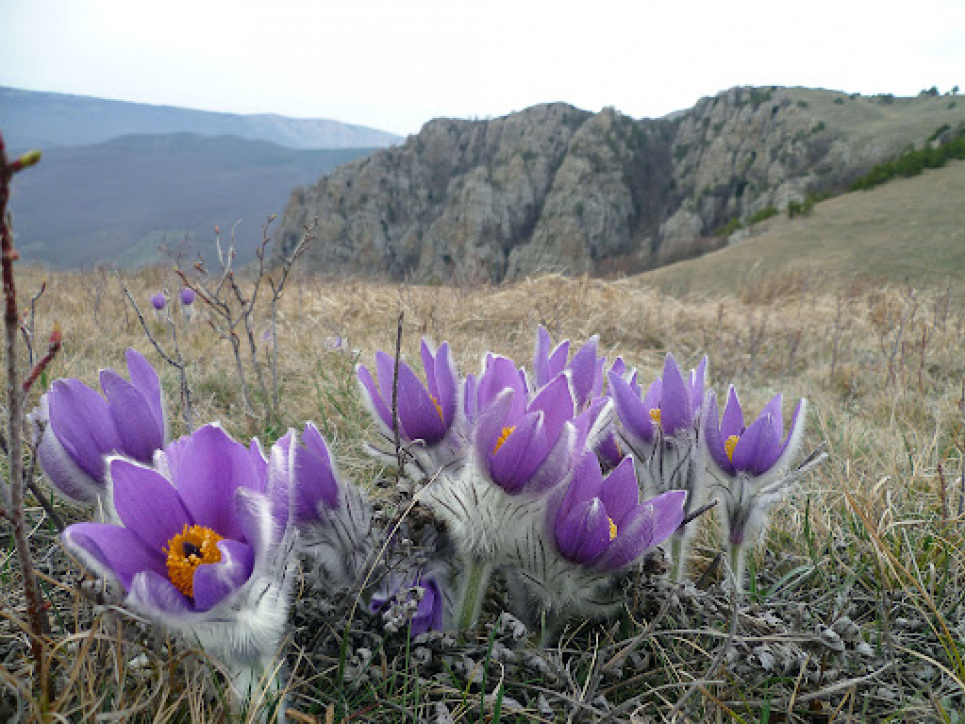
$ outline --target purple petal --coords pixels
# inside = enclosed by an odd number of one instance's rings
[[[267,489],[268,471],[268,462],[261,444],[257,438],[252,438],[249,448],[249,452],[252,464],[256,472],[256,475],[261,483],[259,490],[264,493]]]
[[[513,389],[503,389],[498,396],[485,407],[478,416],[474,426],[474,436],[473,440],[479,459],[486,460],[492,453],[506,423],[509,410],[513,407],[513,398],[518,395]]]
[[[575,354],[569,365],[572,375],[572,382],[577,405],[581,407],[585,406],[593,394],[599,360],[597,354],[599,337],[595,334]]]
[[[565,369],[570,347],[570,340],[564,340],[558,345],[550,355],[547,361],[547,375],[544,384],[548,383],[552,379]]]
[[[362,386],[363,396],[369,404],[370,408],[378,417],[390,432],[393,428],[393,421],[391,409],[386,404],[382,397],[378,388],[369,370],[364,366],[358,365],[356,369],[357,377]]]
[[[216,563],[200,565],[195,572],[193,582],[193,596],[196,610],[203,611],[209,610],[243,585],[249,580],[253,568],[254,556],[252,548],[247,544],[228,539],[218,541],[217,546],[221,554],[221,560]]]
[[[597,497],[589,501],[584,501],[575,506],[556,527],[555,538],[562,555],[569,560],[583,564],[593,563],[610,545],[611,522],[602,503]]]
[[[725,441],[718,418],[719,412],[715,390],[709,390],[708,397],[707,414],[704,421],[703,428],[708,451],[714,464],[725,474],[732,475],[736,473],[732,462],[726,452]]]
[[[49,393],[50,427],[79,467],[92,477],[103,480],[106,471],[103,457],[121,448],[120,438],[108,403],[101,395],[75,379],[55,380]]]
[[[803,430],[804,418],[802,413],[806,406],[806,401],[802,398],[797,404],[794,409],[790,423],[787,437],[781,447],[779,455],[783,456],[786,450],[793,444],[792,441],[799,440]]]
[[[146,358],[131,347],[125,353],[131,383],[141,394],[147,402],[158,427],[162,432],[163,439],[167,439],[166,423],[159,379],[156,372]]]
[[[701,360],[697,368],[691,372],[691,396],[693,408],[693,412],[696,417],[702,409],[704,400],[705,383],[706,381],[708,359],[706,354]]]
[[[687,429],[692,425],[694,418],[691,397],[678,365],[672,355],[668,353],[662,377],[662,384],[660,408],[661,415],[660,422],[663,433],[667,436],[674,436],[678,431]]]
[[[488,354],[485,372],[477,383],[478,407],[480,411],[498,396],[503,389],[509,388],[515,391],[509,417],[514,420],[522,416],[525,410],[527,397],[525,385],[514,362],[506,357]]]
[[[550,348],[552,343],[551,338],[548,332],[542,325],[538,325],[537,332],[534,356],[534,365],[535,385],[537,390],[547,383],[550,378],[548,367],[550,352]]]
[[[540,390],[527,408],[528,412],[542,411],[544,415],[544,422],[548,444],[552,445],[558,437],[565,422],[573,419],[575,412],[574,401],[568,374],[564,373],[559,375]]]
[[[720,435],[725,440],[731,436],[735,435],[739,436],[743,434],[744,430],[744,421],[743,414],[736,390],[732,384],[728,391],[728,397],[720,423]]]
[[[614,360],[613,364],[609,371],[621,377],[627,373],[627,367],[625,361],[619,356]]]
[[[445,436],[447,429],[438,409],[423,384],[408,365],[400,364],[398,379],[398,403],[397,407],[402,431],[408,440],[423,440],[427,444],[434,444]]]
[[[618,526],[622,525],[639,503],[639,488],[635,473],[634,460],[627,456],[602,482],[602,493],[601,497],[608,515]]]
[[[37,456],[43,470],[58,490],[70,499],[80,502],[93,502],[108,489],[104,482],[91,476],[79,467],[65,449],[48,424],[37,447]]]
[[[770,469],[779,456],[781,448],[781,439],[776,434],[775,424],[770,414],[762,414],[747,428],[738,441],[734,450],[732,462],[735,469],[747,471],[754,475],[760,475]]]
[[[237,537],[244,539],[253,549],[256,560],[263,560],[268,552],[272,550],[282,538],[284,531],[279,525],[272,512],[270,500],[266,496],[250,490],[242,488],[237,490],[234,506],[235,514],[243,531],[243,536]]]
[[[126,591],[130,589],[134,575],[141,571],[150,570],[162,576],[167,574],[165,556],[161,550],[146,547],[141,539],[130,530],[120,526],[97,523],[77,523],[67,527],[63,534],[64,543],[74,553],[100,572],[107,570],[111,571]]]
[[[443,630],[444,600],[438,584],[434,578],[424,578],[418,584],[424,588],[424,594],[411,621],[411,635],[416,636],[431,630],[438,631]]]
[[[549,449],[541,413],[528,413],[516,424],[515,429],[495,452],[490,452],[488,468],[493,481],[509,493],[514,494],[521,490],[549,453]]]
[[[187,598],[172,584],[168,578],[153,571],[142,571],[134,576],[127,600],[132,607],[176,628],[183,626],[193,612]]]
[[[584,452],[579,459],[575,467],[573,477],[564,496],[558,515],[564,517],[568,516],[570,512],[581,504],[592,500],[601,496],[604,483],[604,479],[598,463],[594,455],[589,452]]]
[[[783,395],[779,392],[764,407],[760,416],[770,415],[774,429],[775,436],[779,439],[783,438],[783,414],[782,410],[783,400]]]
[[[124,525],[140,538],[149,549],[161,551],[176,534],[181,533],[185,525],[190,525],[196,522],[183,502],[182,498],[167,479],[153,469],[119,458],[113,458],[110,464],[114,506]]]
[[[433,383],[430,389],[442,409],[444,421],[447,427],[451,425],[455,417],[457,407],[458,377],[448,342],[444,342],[436,351],[431,372]],[[426,368],[427,375],[430,375],[430,368]]]
[[[232,439],[224,430],[215,425],[205,425],[186,438],[180,454],[177,469],[172,471],[177,490],[196,523],[210,528],[223,537],[239,539],[243,533],[234,513],[235,490],[242,488],[258,491],[263,488],[248,448]]]
[[[630,384],[619,376],[611,372],[609,376],[610,391],[616,408],[619,419],[624,429],[634,437],[646,442],[652,442],[654,435],[653,424],[649,409],[632,388]]]
[[[295,435],[294,430],[290,430],[274,444],[270,451],[266,481],[263,490],[269,499],[272,515],[277,526],[281,529],[285,529],[288,525],[292,512],[296,491],[293,479],[296,474],[296,451],[293,447]],[[262,492],[261,488],[255,491]]]
[[[641,504],[635,508],[632,514],[617,531],[617,536],[598,562],[598,567],[608,570],[617,570],[632,562],[648,549],[660,544],[676,531],[683,519],[686,491],[675,490],[664,493]]]
[[[151,462],[154,452],[164,445],[164,435],[163,426],[159,426],[148,402],[137,388],[125,380],[112,370],[102,370],[100,374],[100,382],[109,402],[110,408],[121,442],[120,451],[129,456],[146,463]]]
[[[389,427],[392,428],[392,415],[391,415],[393,395],[393,391],[395,387],[395,358],[380,350],[376,352],[376,373],[380,392],[385,405],[390,410],[389,419]],[[403,366],[407,367],[406,363],[400,360],[399,365],[400,373]]]
[[[320,502],[330,509],[334,509],[338,501],[339,486],[327,445],[315,426],[309,422],[305,427],[302,437],[303,446],[295,449],[296,520],[300,523],[316,520],[318,516],[318,506]]]

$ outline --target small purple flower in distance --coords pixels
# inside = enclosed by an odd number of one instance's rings
[[[267,670],[286,626],[290,591],[296,565],[292,552],[294,532],[290,522],[292,458],[292,431],[274,445],[267,461],[255,440],[250,448],[234,441],[217,425],[207,425],[167,446],[156,458],[154,468],[120,457],[111,457],[109,465],[115,507],[120,525],[87,522],[70,525],[63,534],[64,543],[86,566],[122,589],[126,606],[153,621],[184,634],[229,664],[236,685],[249,685]]]
[[[182,287],[180,294],[181,304],[184,306],[190,306],[194,303],[196,296],[194,290],[188,287]]]
[[[160,312],[166,306],[167,300],[166,295],[162,292],[158,292],[151,297],[151,302],[155,311]]]
[[[113,509],[107,484],[106,455],[121,454],[144,463],[150,463],[156,451],[164,446],[167,436],[166,419],[158,376],[148,361],[132,348],[126,351],[130,382],[110,369],[100,371],[100,381],[105,397],[76,379],[56,379],[31,416],[33,421],[46,424],[37,451],[41,467],[59,491],[73,500],[84,502],[101,502],[108,515]]]

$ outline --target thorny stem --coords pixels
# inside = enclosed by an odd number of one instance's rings
[[[32,563],[25,519],[23,494],[24,488],[23,445],[22,436],[24,392],[21,386],[17,358],[17,336],[20,328],[13,265],[18,256],[13,246],[13,236],[7,212],[10,182],[14,173],[28,165],[24,157],[9,165],[3,139],[0,135],[0,254],[5,302],[4,322],[5,330],[5,349],[7,366],[9,493],[4,490],[4,496],[9,504],[7,515],[11,522],[23,579],[31,649],[42,690],[43,700],[47,699],[44,637],[50,630],[37,577]],[[40,159],[34,155],[32,163]]]

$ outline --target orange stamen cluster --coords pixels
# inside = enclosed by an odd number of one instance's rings
[[[661,412],[659,408],[654,408],[649,411],[649,414],[653,422],[659,425],[661,421]]]
[[[182,531],[171,538],[163,551],[167,557],[166,564],[170,580],[181,593],[188,597],[193,597],[193,581],[195,572],[200,565],[215,563],[221,561],[221,553],[216,544],[222,537],[209,528],[198,525],[189,526],[185,524]]]
[[[618,529],[616,524],[608,515],[609,531],[609,540],[612,541],[617,537]]]
[[[515,426],[503,427],[501,434],[497,440],[495,446],[493,450],[493,454],[495,454],[505,442],[509,436],[516,428]]]
[[[739,435],[731,435],[725,440],[724,444],[725,450],[729,460],[733,463],[733,455],[739,439]]]

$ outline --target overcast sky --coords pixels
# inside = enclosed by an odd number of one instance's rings
[[[933,84],[943,92],[955,85],[965,86],[965,0],[813,0],[790,2],[779,0],[475,0],[265,0],[261,2],[200,0],[0,0],[0,85],[242,113],[273,112],[292,116],[329,118],[403,134],[414,133],[431,117],[495,117],[542,102],[564,101],[593,112],[608,105],[635,117],[657,117],[694,104],[699,98],[736,85],[798,85],[872,94],[914,95]]]

